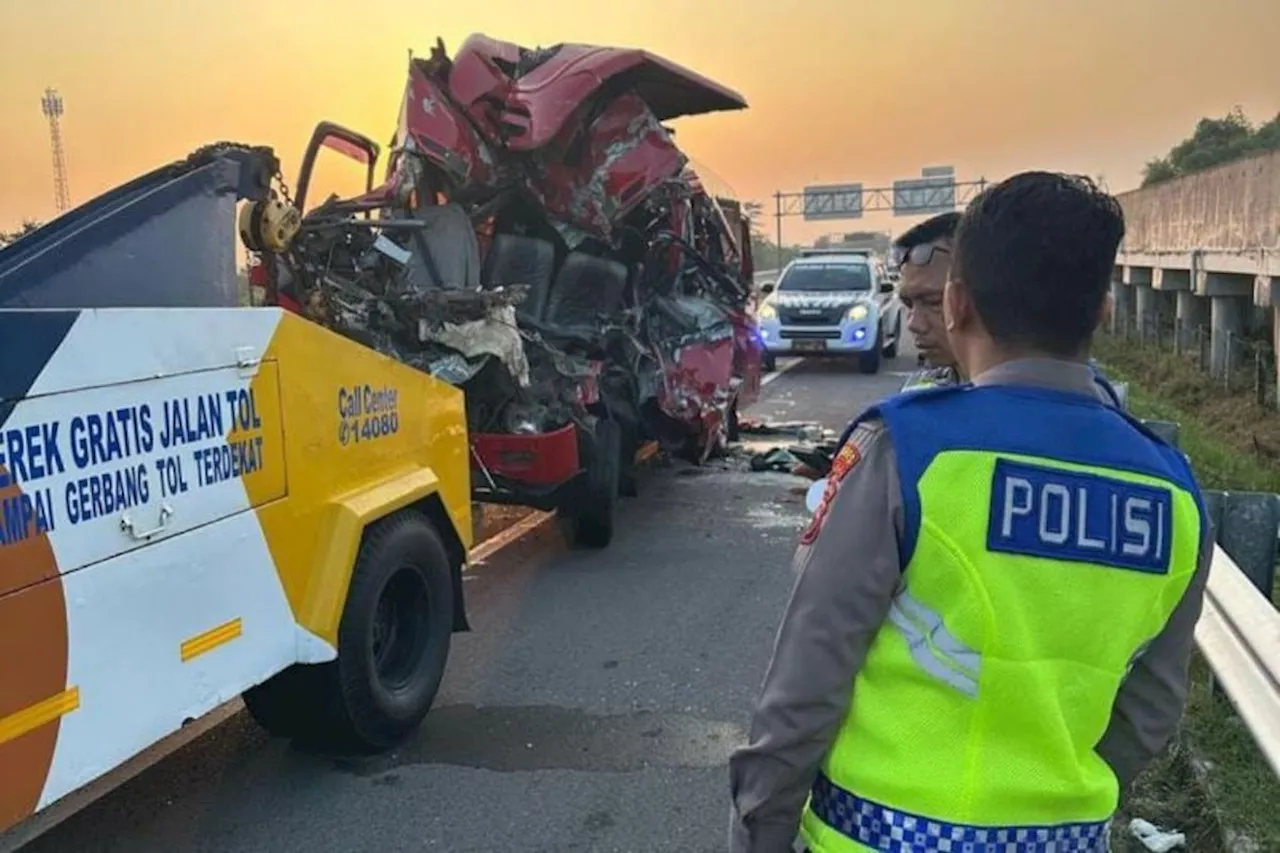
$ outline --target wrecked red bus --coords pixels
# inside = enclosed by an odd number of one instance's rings
[[[295,199],[260,203],[244,216],[246,244],[258,257],[252,276],[265,297],[465,389],[477,500],[554,509],[573,543],[602,548],[611,541],[618,499],[637,490],[637,459],[656,445],[702,462],[736,432],[736,413],[759,393],[762,346],[747,307],[751,292],[750,237],[740,205],[708,194],[664,123],[674,118],[747,107],[744,98],[726,87],[646,51],[572,44],[532,49],[474,34],[451,57],[439,41],[427,57],[411,58],[397,126],[381,185],[374,185],[380,147],[368,137],[329,123],[319,125],[303,157]],[[310,177],[321,149],[336,150],[365,168],[363,193],[308,204]],[[253,223],[282,223],[279,232],[254,232]]]

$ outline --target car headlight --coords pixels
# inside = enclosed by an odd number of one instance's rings
[[[777,311],[775,307],[768,303],[764,303],[759,308],[757,314],[757,319],[762,320],[770,320],[777,317]]]
[[[851,307],[848,313],[848,319],[855,321],[861,320],[867,317],[869,312],[866,305],[859,303]]]

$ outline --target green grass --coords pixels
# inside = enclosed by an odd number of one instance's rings
[[[1259,754],[1251,736],[1225,696],[1211,688],[1211,672],[1197,652],[1192,667],[1192,686],[1180,736],[1141,778],[1121,811],[1187,832],[1189,853],[1267,853],[1280,850],[1280,782]],[[1171,355],[1103,339],[1096,353],[1111,379],[1129,382],[1129,405],[1135,416],[1179,422],[1179,444],[1191,459],[1203,488],[1280,492],[1280,461],[1268,449],[1280,428],[1280,414],[1259,408],[1250,397],[1215,391],[1196,369]],[[1128,839],[1116,845],[1119,851],[1142,851],[1142,846]]]
[[[1141,418],[1152,420],[1171,420],[1179,424],[1178,443],[1196,467],[1196,476],[1203,489],[1236,489],[1252,492],[1280,492],[1280,465],[1272,464],[1225,442],[1215,428],[1203,423],[1193,413],[1138,387],[1138,380],[1131,379],[1121,370],[1106,366],[1107,376],[1129,383],[1129,410]]]
[[[1280,492],[1280,466],[1273,465],[1226,443],[1211,426],[1202,422],[1193,414],[1168,401],[1135,387],[1136,381],[1130,380],[1129,405],[1132,412],[1142,418],[1179,422],[1179,442],[1181,449],[1192,459],[1200,486],[1206,489]],[[1123,375],[1121,371],[1108,370],[1109,375]]]

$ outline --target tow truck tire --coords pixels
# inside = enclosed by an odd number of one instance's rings
[[[452,636],[453,584],[448,554],[436,530],[424,516],[405,509],[368,528],[357,556],[338,633],[338,659],[319,665],[295,665],[243,695],[252,716],[269,732],[321,748],[381,752],[395,746],[418,727],[434,701],[444,673]]]
[[[572,547],[603,549],[610,544],[614,530],[621,483],[621,429],[615,421],[605,418],[597,423],[590,460],[586,470],[584,486],[569,506],[560,508],[558,515],[566,541]]]

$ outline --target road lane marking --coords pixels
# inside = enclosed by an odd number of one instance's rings
[[[773,381],[789,370],[804,362],[804,358],[796,358],[796,359],[784,365],[778,365],[773,373],[766,375],[761,382],[762,387]]]
[[[642,464],[657,455],[660,451],[660,444],[656,441],[647,441],[637,452],[635,458],[635,464]]]
[[[469,552],[467,560],[468,565],[481,562],[545,524],[556,516],[554,512],[533,511],[519,521],[482,541]]]

